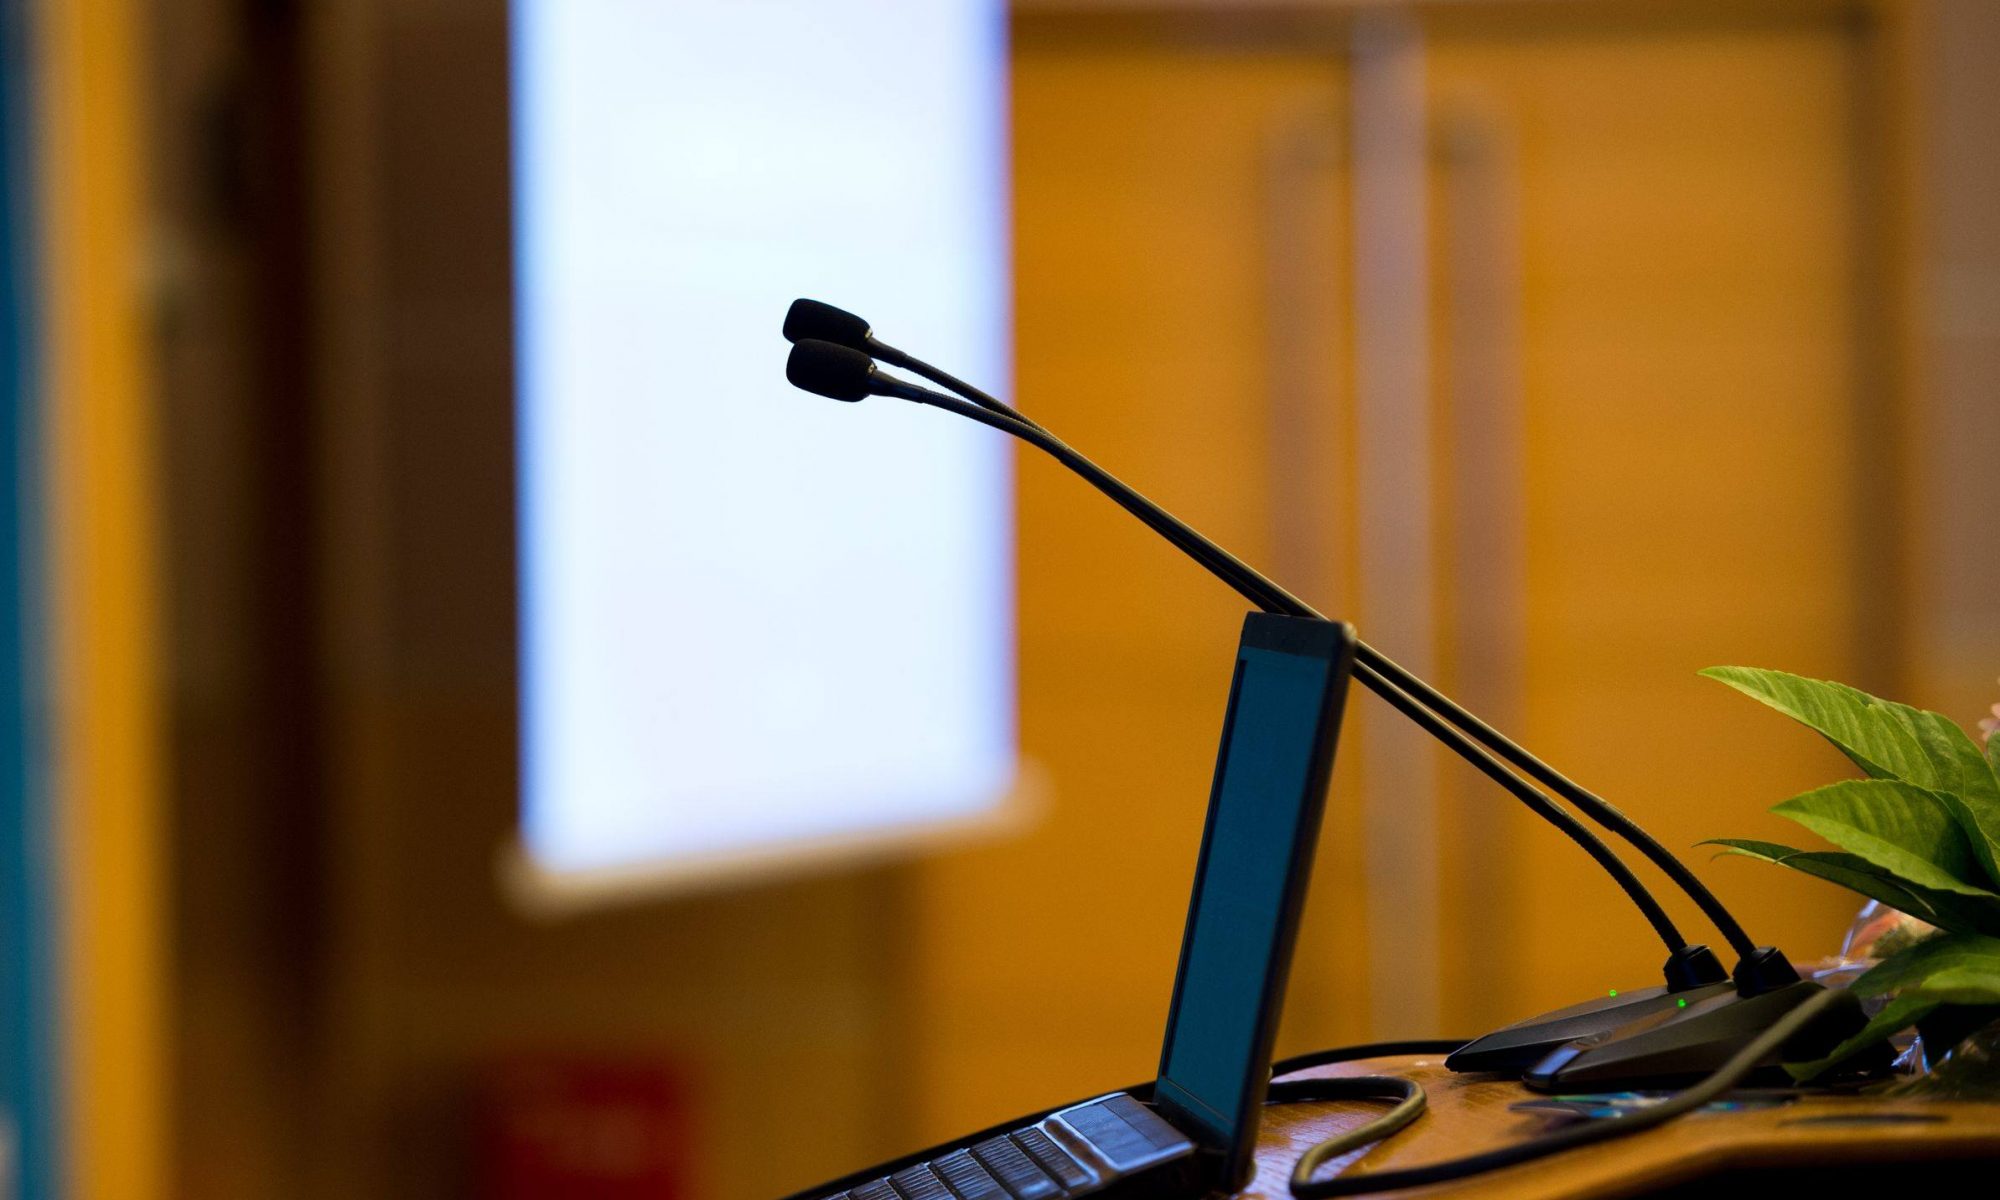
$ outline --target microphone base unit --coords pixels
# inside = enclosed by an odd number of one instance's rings
[[[1566,1046],[1628,1027],[1636,1021],[1689,1007],[1720,995],[1735,995],[1734,986],[1724,981],[1677,993],[1660,986],[1624,991],[1554,1011],[1507,1026],[1466,1045],[1446,1058],[1445,1066],[1454,1072],[1523,1075]]]
[[[1514,1023],[1467,1044],[1446,1058],[1445,1067],[1455,1072],[1521,1075],[1546,1059],[1550,1054],[1579,1039],[1596,1038],[1649,1017],[1685,1009],[1699,1002],[1736,991],[1721,962],[1706,945],[1688,945],[1674,952],[1664,964],[1665,985],[1620,991]]]
[[[1820,983],[1801,980],[1747,998],[1732,987],[1707,998],[1641,1018],[1626,1026],[1558,1048],[1522,1076],[1523,1082],[1536,1092],[1585,1093],[1680,1087],[1706,1077],[1802,1003],[1825,990]],[[1760,1063],[1748,1082],[1792,1083],[1779,1066],[1783,1061],[1809,1061],[1823,1056],[1867,1024],[1859,999],[1845,993],[1839,1001]],[[1888,1047],[1880,1047],[1851,1066],[1859,1071],[1887,1068]]]

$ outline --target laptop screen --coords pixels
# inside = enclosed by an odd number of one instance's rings
[[[1208,1148],[1228,1154],[1232,1172],[1245,1165],[1256,1128],[1283,989],[1317,832],[1352,655],[1353,633],[1346,625],[1252,613],[1245,625],[1236,663],[1156,1092],[1159,1102]]]

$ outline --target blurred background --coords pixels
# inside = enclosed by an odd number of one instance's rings
[[[6,1166],[15,1195],[91,1198],[582,1194],[578,1180],[623,1180],[618,1196],[770,1197],[955,1134],[1153,1074],[1242,602],[1054,465],[966,432],[988,629],[972,662],[985,738],[1015,782],[974,804],[986,817],[690,874],[632,867],[567,890],[537,874],[523,771],[522,587],[552,587],[517,519],[534,415],[571,411],[516,377],[523,323],[541,320],[517,278],[524,63],[504,0],[0,0],[5,148],[5,606],[0,855]],[[977,202],[970,356],[1062,436],[1608,797],[1677,849],[1713,836],[1782,837],[1767,805],[1842,771],[1831,750],[1694,672],[1736,662],[1838,679],[1973,723],[2000,694],[2000,138],[2000,6],[1981,0],[1019,0],[990,8],[994,160],[880,164],[884,206],[957,169]],[[1657,975],[1662,953],[1617,891],[1563,841],[1366,699],[1350,710],[1279,1053],[1384,1036],[1462,1035]],[[1756,936],[1804,961],[1834,950],[1853,903],[1830,886],[1690,851]],[[757,421],[822,419],[778,380],[782,302],[811,289],[761,261]],[[936,292],[857,302],[892,343],[940,318]],[[838,65],[861,89],[898,76],[894,56],[847,44]],[[699,188],[772,150],[749,137],[704,163]],[[722,79],[765,52],[753,36],[702,55]],[[665,325],[629,334],[662,355],[704,348]],[[779,471],[762,486],[802,509],[822,500]],[[870,435],[944,417],[888,407]]]

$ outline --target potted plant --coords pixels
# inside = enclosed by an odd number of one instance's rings
[[[1787,1064],[1801,1081],[1819,1076],[1855,1054],[1914,1025],[1933,1059],[1971,1034],[2000,1020],[2000,737],[1988,733],[1984,750],[1958,725],[1940,714],[1884,700],[1838,683],[1747,667],[1717,667],[1701,672],[1814,729],[1850,759],[1866,777],[1835,782],[1783,801],[1772,809],[1834,845],[1835,850],[1803,850],[1765,841],[1716,839],[1725,852],[1774,863],[1835,883],[1935,927],[1923,936],[1882,943],[1881,959],[1851,984],[1856,996],[1886,1000],[1864,1030],[1815,1062]],[[1981,1047],[1985,1073],[1992,1073],[1991,1047]]]

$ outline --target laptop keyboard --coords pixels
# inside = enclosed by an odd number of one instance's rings
[[[1120,1093],[1060,1111],[1044,1120],[945,1154],[843,1192],[829,1194],[822,1200],[1055,1200],[1098,1193],[1142,1173],[1148,1174],[1194,1155],[1194,1145],[1186,1136],[1133,1097]]]

